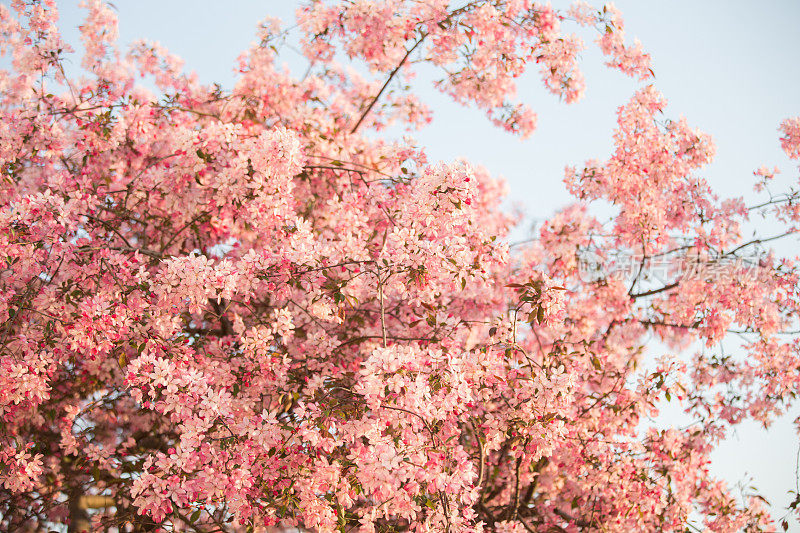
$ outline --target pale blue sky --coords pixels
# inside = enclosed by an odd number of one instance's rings
[[[753,171],[763,164],[782,168],[784,180],[797,183],[797,169],[779,149],[777,126],[783,118],[800,115],[800,1],[767,2],[674,0],[670,1],[625,0],[616,2],[625,17],[628,38],[639,37],[652,56],[657,86],[670,101],[669,117],[686,116],[690,124],[712,134],[717,144],[716,162],[702,172],[722,196],[750,195]],[[561,181],[565,164],[579,164],[587,158],[605,159],[610,152],[616,110],[641,84],[603,66],[600,54],[590,46],[583,56],[588,89],[586,99],[568,107],[544,91],[533,76],[522,83],[519,95],[539,112],[539,128],[532,138],[523,142],[490,126],[481,113],[456,106],[426,85],[418,90],[435,111],[434,124],[417,135],[433,161],[465,157],[508,179],[512,200],[524,208],[529,217],[540,220],[571,200]],[[255,23],[270,14],[291,23],[295,0],[240,0],[235,2],[191,1],[117,0],[122,42],[142,37],[159,41],[186,60],[186,67],[197,71],[202,81],[231,86],[235,58],[253,40]],[[714,454],[714,469],[731,482],[749,478],[773,504],[778,517],[789,500],[786,491],[794,488],[798,441],[790,421],[800,413],[797,408],[768,431],[747,423]],[[76,44],[75,28],[82,15],[75,0],[60,2],[64,32]],[[799,249],[796,240],[781,247],[784,252],[795,255]],[[299,56],[287,50],[286,58],[298,69]]]

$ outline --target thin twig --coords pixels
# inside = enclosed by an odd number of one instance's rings
[[[387,333],[385,321],[385,308],[384,299],[383,284],[385,280],[381,280],[381,269],[380,265],[376,263],[377,267],[378,285],[378,290],[380,306],[380,315],[383,347],[386,348],[387,346]]]
[[[380,90],[370,103],[353,128],[350,133],[352,134],[356,132],[363,121],[370,112],[375,104],[381,96],[395,76],[406,62],[414,50],[424,41],[428,34],[422,33],[420,38],[407,52],[396,68],[392,71],[384,84]]]
[[[471,424],[479,450],[479,466],[478,479],[476,484],[476,488],[480,489],[483,482],[485,472],[485,468],[486,456],[482,440],[481,439],[476,425],[473,421]]]
[[[516,463],[515,472],[515,481],[513,502],[513,506],[511,514],[511,520],[516,520],[518,515],[519,503],[520,481],[520,471],[522,460],[522,454],[517,459]]]

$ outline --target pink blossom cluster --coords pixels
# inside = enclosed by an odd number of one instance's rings
[[[781,123],[780,130],[783,134],[780,140],[782,148],[791,159],[800,159],[800,117],[793,117],[785,120]]]
[[[298,10],[298,21],[304,33],[305,54],[315,62],[330,61],[340,42],[343,50],[349,57],[363,60],[371,70],[376,72],[405,69],[410,78],[412,68],[408,58],[418,48],[421,56],[441,70],[443,76],[435,82],[437,88],[462,104],[473,104],[484,110],[494,124],[527,138],[534,130],[537,116],[526,104],[511,100],[516,94],[516,81],[530,65],[537,64],[544,86],[569,103],[579,100],[585,91],[584,77],[578,66],[578,56],[585,44],[577,35],[564,33],[562,23],[572,18],[581,26],[591,26],[602,30],[598,44],[603,53],[611,57],[607,65],[644,80],[652,76],[649,66],[649,57],[638,42],[631,46],[624,43],[624,26],[620,13],[609,4],[597,11],[579,2],[566,13],[557,12],[552,6],[527,0],[479,1],[454,9],[445,1],[421,2],[363,0],[356,2],[314,2]]]
[[[380,136],[392,122],[413,130],[430,121],[430,109],[406,87],[384,89],[422,62],[444,73],[437,86],[459,102],[477,106],[501,127],[526,135],[536,120],[526,105],[513,102],[516,78],[535,63],[546,88],[572,103],[584,92],[576,57],[584,44],[562,29],[573,23],[600,29],[599,45],[613,68],[649,80],[648,58],[638,45],[624,45],[621,15],[610,5],[596,9],[580,2],[566,11],[524,0],[477,0],[456,8],[446,1],[305,2],[297,14],[310,69],[302,80],[277,66],[279,23],[268,19],[259,26],[259,42],[240,56],[234,89],[204,86],[161,46],[142,42],[119,51],[114,9],[99,0],[85,2],[83,73],[67,79],[63,66],[73,53],[58,32],[55,2],[16,0],[0,8],[0,51],[11,59],[0,79],[0,530],[88,528],[109,531],[267,531],[277,527],[323,531],[675,531],[691,528],[722,532],[774,530],[777,522],[753,491],[741,497],[710,472],[711,455],[719,442],[743,420],[770,424],[798,396],[800,286],[796,261],[765,252],[745,275],[732,268],[758,245],[793,234],[800,226],[797,194],[790,191],[747,206],[743,199],[720,200],[698,173],[715,155],[710,135],[662,116],[667,101],[653,86],[643,86],[620,108],[610,158],[567,169],[565,182],[577,200],[545,221],[533,240],[512,248],[507,241],[515,220],[501,209],[506,186],[483,168],[465,161],[432,163],[414,141]],[[722,265],[715,276],[704,270],[666,280],[650,278],[647,264],[679,251],[687,264]],[[649,421],[672,401],[698,422],[689,427],[656,429]],[[784,232],[747,240],[740,229],[756,212],[772,218]],[[635,254],[640,263],[629,280],[608,269],[616,252]],[[780,141],[789,157],[798,157],[798,119],[782,124]],[[601,276],[586,280],[579,259],[588,251],[598,260]],[[375,80],[333,61],[344,55],[367,64]],[[745,339],[736,358],[716,348],[733,334]],[[602,224],[592,213],[597,202],[612,205],[612,221]],[[114,504],[88,512],[81,507],[89,496]],[[650,342],[655,337],[673,352],[664,354]],[[776,173],[765,168],[755,173],[764,182]]]

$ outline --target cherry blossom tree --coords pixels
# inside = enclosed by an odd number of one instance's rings
[[[667,101],[653,85],[649,57],[638,43],[627,42],[620,12],[579,2],[563,12],[528,0],[406,0],[308,1],[298,9],[296,30],[310,69],[300,80],[277,63],[284,29],[272,18],[259,24],[256,44],[240,56],[235,87],[204,86],[162,47],[143,41],[121,50],[114,11],[100,0],[86,1],[79,74],[68,75],[64,64],[76,54],[60,35],[54,0],[14,1],[0,8],[0,50],[5,58],[0,84],[0,529],[8,531],[261,531],[276,527],[323,531],[769,531],[781,526],[757,493],[738,494],[709,472],[710,454],[733,426],[748,419],[768,423],[786,411],[800,390],[798,263],[757,247],[797,232],[800,225],[800,192],[769,192],[774,170],[757,169],[752,199],[719,199],[697,173],[715,154],[710,136],[662,113]],[[620,108],[609,159],[567,168],[564,181],[576,200],[546,222],[532,241],[510,251],[508,235],[516,221],[499,207],[506,188],[484,169],[462,162],[430,163],[422,146],[382,133],[390,125],[412,131],[431,121],[432,113],[407,85],[420,65],[438,72],[436,88],[463,105],[479,107],[499,127],[525,137],[536,128],[535,112],[515,98],[515,80],[528,70],[538,71],[546,88],[569,104],[585,91],[577,57],[585,41],[583,34],[606,55],[608,66],[643,82]],[[678,402],[695,424],[658,430],[649,421],[669,402]],[[776,138],[789,158],[800,160],[800,118],[788,118]],[[741,230],[755,214],[769,217],[781,231],[747,240]],[[739,354],[722,354],[712,348],[733,334],[739,341]],[[592,212],[601,201],[615,208],[612,222],[602,223]],[[646,350],[655,338],[674,351],[660,358]],[[647,276],[656,264],[666,264],[666,284]],[[800,502],[792,493],[785,503],[795,510]]]

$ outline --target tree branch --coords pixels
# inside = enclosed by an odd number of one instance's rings
[[[381,279],[381,271],[380,266],[376,262],[377,267],[378,283],[378,289],[380,305],[380,316],[382,336],[382,343],[384,348],[388,347],[387,346],[387,333],[385,321],[385,308],[383,286],[384,280]]]
[[[594,520],[588,521],[576,518],[572,516],[568,513],[557,508],[554,508],[553,512],[560,517],[573,523],[583,528],[597,527],[597,526]]]
[[[680,282],[676,281],[665,286],[647,291],[641,293],[631,294],[631,298],[638,298],[652,295],[670,290],[678,286]]]
[[[407,52],[396,68],[392,71],[384,84],[376,96],[374,97],[353,128],[350,133],[352,134],[356,132],[366,117],[370,112],[396,74],[397,74],[402,67],[407,61],[413,51],[424,41],[428,34],[422,33],[420,38]]]

